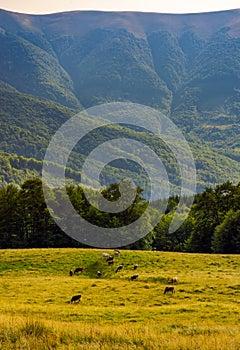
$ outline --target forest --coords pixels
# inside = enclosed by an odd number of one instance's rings
[[[230,182],[226,182],[213,188],[206,188],[203,192],[196,194],[194,201],[187,218],[181,226],[173,233],[169,233],[169,227],[179,200],[178,196],[169,198],[162,218],[151,232],[136,242],[121,249],[151,250],[154,246],[158,251],[171,251],[205,253],[219,253],[236,254],[240,253],[240,183],[235,185]],[[42,182],[41,178],[30,178],[20,185],[14,184],[9,184],[0,188],[0,248],[34,248],[57,247],[88,247],[73,239],[63,232],[57,225],[50,214],[44,199]],[[77,213],[93,224],[104,227],[115,227],[124,226],[136,220],[147,207],[148,203],[142,195],[142,190],[139,186],[134,201],[125,211],[118,213],[105,213],[90,205],[87,200],[83,188],[79,185],[68,185],[66,188],[69,198]],[[118,199],[120,195],[119,185],[115,183],[102,190],[102,196],[111,201]],[[61,189],[50,190],[53,201],[61,201]],[[183,213],[186,208],[181,208]]]

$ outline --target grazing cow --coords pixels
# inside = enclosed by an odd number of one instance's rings
[[[109,258],[110,256],[110,254],[106,253],[102,253],[102,258]]]
[[[123,269],[123,264],[122,264],[118,266],[117,265],[116,273],[121,270]]]
[[[83,271],[85,269],[82,267],[78,267],[80,268],[76,268],[74,271],[74,274],[78,273]]]
[[[157,248],[156,247],[152,247],[152,251],[157,251]]]
[[[166,286],[165,291],[164,289],[164,294],[169,293],[171,292],[172,294],[175,293],[174,287],[172,286]]]
[[[133,268],[135,271],[138,267],[138,264],[135,264]]]
[[[70,276],[73,276],[74,273],[73,270],[70,270],[69,273]]]
[[[113,265],[114,264],[114,260],[110,260],[109,262],[108,260],[108,265]]]
[[[82,295],[76,295],[72,297],[70,301],[70,304],[74,303],[72,302],[79,303],[80,302],[81,296]]]
[[[120,254],[120,251],[116,249],[114,251],[114,255],[117,256],[121,255]]]
[[[168,283],[173,284],[178,282],[178,277],[174,277],[168,281]]]
[[[97,271],[97,276],[100,277],[102,276],[102,272],[101,271]]]
[[[132,281],[137,279],[139,276],[140,275],[136,274],[130,277],[130,278]]]
[[[106,259],[107,262],[113,260],[113,258],[114,257],[110,256]]]

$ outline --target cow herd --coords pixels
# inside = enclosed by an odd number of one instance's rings
[[[102,258],[105,259],[108,265],[113,265],[114,263],[114,257],[111,255],[107,253],[102,253]],[[69,273],[70,276],[77,275],[83,272],[84,271],[84,267],[79,267],[72,270],[70,270]],[[169,286],[166,286],[163,293],[166,294],[170,293],[173,294],[175,293],[175,289],[173,285]],[[75,303],[79,303],[81,299],[81,295],[74,295],[69,302],[70,304]],[[178,277],[174,277],[168,280],[168,284],[174,284],[178,283]],[[115,273],[117,273],[124,269],[124,264],[121,264],[116,267]],[[131,276],[130,275],[130,280],[133,281],[138,279],[139,275],[140,274],[135,274]],[[116,249],[114,250],[114,254],[115,258],[120,256],[120,251]],[[102,272],[98,270],[96,273],[97,278],[102,276]],[[138,268],[138,264],[133,265],[133,270],[137,270]]]

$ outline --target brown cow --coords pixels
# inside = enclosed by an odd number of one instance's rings
[[[76,295],[72,297],[69,303],[71,304],[75,302],[75,303],[79,303],[81,298],[81,295]]]
[[[74,274],[78,273],[83,271],[85,269],[82,267],[78,267],[80,268],[76,268],[74,271]]]
[[[175,291],[173,286],[166,286],[164,292],[164,294],[169,293],[171,292],[172,294],[176,292]]]
[[[108,262],[113,260],[113,256],[109,256],[106,260]]]
[[[117,256],[121,255],[120,254],[120,251],[116,249],[114,251],[114,255]]]
[[[130,278],[132,281],[137,279],[139,276],[138,274],[134,274],[136,275],[132,275]]]

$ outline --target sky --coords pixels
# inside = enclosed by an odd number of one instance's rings
[[[240,8],[240,0],[0,0],[0,8],[12,11],[25,13],[38,14],[43,14],[76,10],[90,10],[113,11],[135,11],[148,12],[171,13],[187,13],[206,12],[217,11]]]

